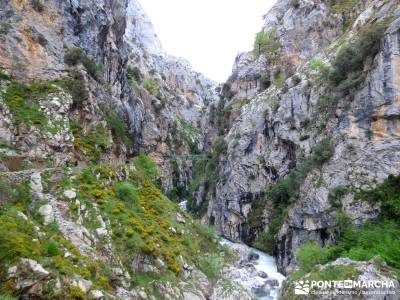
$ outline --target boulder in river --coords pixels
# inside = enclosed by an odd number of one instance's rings
[[[268,278],[268,274],[263,271],[258,271],[257,273],[257,277],[258,276],[262,278]]]

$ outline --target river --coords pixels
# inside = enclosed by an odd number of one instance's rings
[[[246,255],[250,254],[252,258],[249,262],[237,266],[239,269],[240,277],[236,278],[238,283],[240,283],[250,290],[255,295],[257,299],[264,300],[273,300],[278,299],[280,288],[282,287],[282,283],[285,279],[285,276],[278,272],[275,258],[261,251],[243,244],[234,243],[223,238],[221,238],[220,243],[228,246],[234,250],[241,252],[245,251]],[[253,265],[256,271],[257,272],[251,271]]]
[[[285,280],[285,276],[278,272],[275,258],[274,257],[256,249],[240,243],[235,243],[221,237],[220,243],[240,253],[242,262],[238,263],[232,270],[232,279],[239,283],[252,292],[257,299],[264,300],[278,300],[279,292],[282,286],[282,282]],[[187,211],[187,200],[179,203],[180,208],[184,211]],[[251,260],[247,258],[251,256]]]

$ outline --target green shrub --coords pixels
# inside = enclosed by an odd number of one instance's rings
[[[357,199],[367,201],[371,203],[379,203],[381,208],[381,217],[390,220],[400,220],[400,176],[389,175],[387,179],[382,184],[378,185],[375,189],[363,191],[360,191],[356,196]]]
[[[220,136],[215,142],[212,147],[210,156],[208,160],[196,161],[195,166],[194,177],[190,183],[189,188],[189,192],[192,193],[196,191],[200,186],[204,186],[205,191],[204,193],[205,195],[211,191],[215,191],[214,190],[217,183],[221,179],[219,175],[219,161],[221,156],[227,152],[227,146],[225,140],[223,136]],[[196,201],[191,197],[189,197],[188,202],[188,210],[192,212],[197,216],[203,216],[207,209],[208,205],[207,198],[204,198],[200,205],[197,205]]]
[[[122,200],[126,202],[130,202],[134,203],[137,202],[138,196],[138,192],[135,186],[132,184],[128,182],[120,182],[120,183],[115,184],[113,189],[117,197]]]
[[[82,56],[83,56],[83,52],[82,49],[78,48],[71,48],[67,50],[67,52],[64,57],[64,62],[68,65],[73,66],[77,65],[80,61]]]
[[[3,22],[4,23],[0,23],[0,35],[3,36],[7,35],[11,29],[12,28],[11,24]]]
[[[360,201],[367,201],[373,203],[379,203],[381,207],[381,213],[377,222],[369,222],[363,225],[360,229],[356,229],[347,215],[341,212],[337,214],[338,231],[339,233],[336,244],[326,247],[323,252],[326,253],[329,260],[334,260],[339,257],[348,257],[354,260],[368,261],[377,255],[384,260],[388,265],[400,272],[400,262],[398,258],[400,255],[400,225],[398,222],[400,215],[400,176],[396,176],[390,175],[387,180],[372,190],[360,191],[355,194],[355,198]],[[335,194],[343,195],[349,191],[345,188],[339,188]]]
[[[0,68],[0,80],[9,80],[10,78],[5,72],[4,74],[4,70]],[[0,33],[1,31],[1,26],[0,28]]]
[[[340,200],[347,194],[349,193],[348,188],[341,186],[339,186],[330,191],[328,196],[328,200],[330,204],[333,208],[337,208],[341,207],[341,204]]]
[[[69,294],[69,295],[72,299],[79,300],[84,299],[85,297],[85,293],[80,287],[75,285],[71,285],[68,290]]]
[[[79,62],[83,64],[83,65],[86,69],[89,75],[94,79],[99,82],[102,82],[103,78],[104,70],[104,66],[100,64],[97,64],[83,52],[83,50],[79,48],[69,48],[64,58],[64,62],[70,66],[74,66],[78,64]]]
[[[378,255],[389,265],[399,270],[400,270],[400,226],[392,221],[383,221],[377,224],[366,223],[358,234],[357,241],[355,245],[349,249],[345,255],[355,260],[369,260]]]
[[[114,112],[108,112],[106,115],[106,119],[108,126],[111,130],[114,136],[118,138],[127,148],[131,148],[133,145],[130,135],[128,131],[128,127],[124,121]]]
[[[320,77],[323,81],[326,81],[328,79],[330,71],[330,67],[326,64],[320,59],[316,58],[315,58],[310,61],[309,66],[311,70],[316,71],[319,73]]]
[[[1,211],[0,220],[0,262],[2,263],[9,262],[11,263],[17,260],[21,257],[26,257],[36,259],[41,256],[41,247],[40,242],[33,240],[33,237],[37,236],[32,224],[24,220],[18,215],[18,211],[14,208],[9,210]]]
[[[145,77],[142,82],[142,86],[153,95],[153,96],[158,97],[160,96],[159,92],[158,85],[157,81],[149,77]]]
[[[79,177],[79,179],[82,183],[93,184],[91,183],[95,182],[95,178],[92,171],[89,169],[84,169],[81,173]]]
[[[334,148],[332,143],[330,139],[328,138],[327,138],[323,140],[318,144],[312,148],[312,153],[311,160],[313,164],[317,167],[319,167],[330,160],[334,153]]]
[[[337,106],[339,99],[339,97],[335,97],[330,95],[322,95],[318,100],[316,107],[317,111],[320,113],[328,114],[332,114],[335,110]]]
[[[10,183],[2,180],[0,180],[0,208],[6,204],[10,202],[13,197],[13,191]]]
[[[11,296],[0,294],[0,300],[15,300],[17,299]]]
[[[300,7],[300,0],[291,0],[290,5],[296,9]]]
[[[127,70],[127,76],[130,81],[139,82],[141,82],[143,78],[143,75],[138,67],[134,67],[132,68],[128,67]]]
[[[77,128],[74,128],[75,133],[74,134],[75,139],[74,144],[75,149],[80,151],[84,153],[87,158],[93,163],[98,162],[102,155],[109,149],[110,145],[109,137],[109,133],[106,127],[99,123],[95,128],[92,128],[85,134]]]
[[[17,204],[23,207],[27,207],[31,202],[32,199],[31,194],[30,184],[28,181],[17,184],[12,184],[7,181],[0,180],[0,209],[8,206],[11,204]]]
[[[60,251],[58,243],[54,242],[55,241],[51,241],[46,244],[46,246],[47,254],[51,257],[56,256],[60,254]]]
[[[84,66],[88,72],[90,76],[94,79],[99,82],[103,82],[104,66],[101,64],[97,64],[91,59],[85,55],[81,59],[81,61]]]
[[[381,48],[381,41],[387,26],[384,22],[367,25],[361,29],[353,41],[342,47],[332,64],[333,69],[330,71],[329,78],[330,82],[333,86],[340,87],[341,92],[345,94],[349,93],[353,89],[357,88],[362,81],[363,83],[363,75],[362,73],[366,67],[371,68],[374,57],[377,55]]]
[[[187,121],[184,119],[178,116],[175,129],[176,130],[174,138],[175,138],[178,143],[182,144],[182,142],[185,142],[187,146],[188,145],[190,152],[190,154],[198,154],[199,152],[198,146],[198,142],[200,135],[200,134],[199,130]]]
[[[6,104],[12,113],[13,121],[16,125],[23,124],[34,125],[44,128],[48,123],[48,118],[40,111],[40,107],[36,101],[39,98],[46,97],[49,93],[56,92],[57,88],[49,82],[42,82],[26,85],[17,81],[12,81],[4,95],[4,99]]]
[[[277,42],[276,37],[276,29],[272,29],[267,31],[262,31],[256,34],[256,36],[254,44],[254,53],[257,53],[259,56],[263,53],[270,55],[276,54],[280,47],[280,44]]]
[[[400,225],[394,222],[387,220],[382,220],[377,223],[366,223],[360,230],[356,231],[352,224],[350,223],[341,229],[341,233],[336,245],[330,246],[327,249],[331,261],[339,257],[348,257],[354,260],[366,261],[371,259],[376,256],[380,256],[390,266],[400,270],[400,264],[398,258],[400,254]]]
[[[283,72],[281,71],[279,71],[274,77],[272,81],[272,84],[279,88],[282,88],[284,86],[285,82],[285,77]]]
[[[223,98],[230,100],[235,96],[235,94],[232,89],[231,83],[227,82],[226,84],[225,82],[222,88],[222,92]],[[225,103],[223,100],[220,100],[218,103],[218,107],[222,110]]]
[[[223,262],[221,257],[217,254],[213,254],[207,253],[199,258],[198,262],[198,266],[201,271],[207,276],[207,278],[214,282],[216,282],[219,278],[220,280],[220,271],[222,267]]]
[[[73,100],[73,107],[78,109],[82,108],[84,102],[88,100],[89,96],[86,86],[85,81],[85,79],[83,75],[80,71],[76,70],[75,70],[71,72],[71,78],[66,79],[61,82],[62,84],[67,90],[70,94]]]
[[[261,76],[260,83],[260,91],[263,91],[270,87],[271,83],[270,76],[269,74],[264,74]]]
[[[22,204],[28,205],[31,202],[32,198],[30,183],[27,181],[17,185],[13,190],[13,196],[15,200]]]
[[[140,172],[149,178],[153,180],[157,179],[159,175],[158,167],[154,161],[150,159],[147,155],[142,152],[141,152],[138,157],[135,158],[133,163],[138,170]]]
[[[320,264],[324,264],[328,262],[329,254],[325,247],[323,248],[314,242],[308,242],[299,249],[297,253],[297,258],[300,269],[304,272],[310,272],[315,265]]]

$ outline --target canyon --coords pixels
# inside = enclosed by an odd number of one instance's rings
[[[0,253],[0,299],[163,299],[315,299],[310,295],[296,296],[294,289],[297,280],[389,280],[395,287],[379,289],[380,295],[362,295],[363,299],[399,299],[400,200],[400,2],[396,0],[281,0],[264,17],[264,25],[256,37],[253,51],[240,53],[233,63],[232,75],[219,85],[193,69],[188,61],[171,55],[164,50],[150,20],[137,0],[11,0],[0,2],[0,241]],[[276,270],[260,274],[260,264],[273,269],[276,262]],[[319,295],[316,299],[337,299],[331,295]],[[257,287],[253,284],[262,278],[262,283]]]

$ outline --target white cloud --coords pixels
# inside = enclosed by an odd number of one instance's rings
[[[206,76],[214,80],[221,82],[225,81],[230,74],[235,57],[238,52],[251,50],[256,32],[260,31],[262,27],[262,16],[270,9],[276,0],[152,0],[139,0],[154,24],[155,30],[161,41],[165,50],[172,55],[183,57],[189,60],[195,69],[201,72]]]

